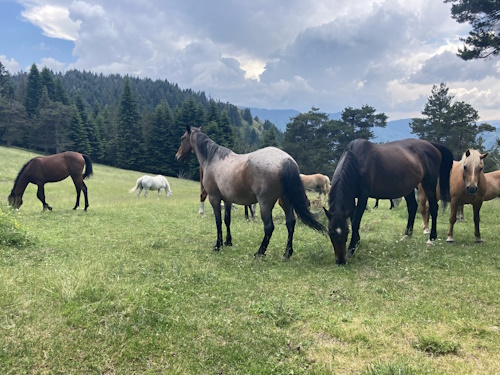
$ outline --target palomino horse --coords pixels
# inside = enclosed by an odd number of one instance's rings
[[[27,162],[20,170],[15,180],[14,185],[8,198],[9,204],[15,209],[20,208],[23,203],[22,197],[28,184],[32,183],[38,186],[37,196],[43,205],[43,210],[47,209],[52,210],[52,207],[46,203],[45,199],[44,184],[52,182],[57,182],[71,176],[75,186],[77,194],[76,204],[73,209],[75,209],[79,206],[80,194],[83,190],[85,201],[85,212],[89,206],[88,201],[87,188],[83,180],[88,178],[93,172],[92,163],[89,156],[75,152],[68,151],[58,154],[41,157],[36,157]],[[85,165],[85,172],[82,176],[82,174]]]
[[[203,185],[208,194],[209,200],[213,208],[217,230],[217,241],[212,250],[219,251],[223,244],[222,235],[221,200],[225,202],[225,213],[224,220],[227,231],[226,240],[223,245],[232,246],[232,238],[230,230],[231,212],[232,203],[243,205],[250,205],[258,202],[260,206],[260,211],[264,226],[264,238],[255,256],[263,256],[266,250],[274,230],[274,226],[272,218],[272,210],[278,198],[282,198],[288,232],[288,240],[284,257],[289,258],[293,252],[292,244],[295,225],[296,221],[294,211],[305,224],[314,229],[322,232],[326,229],[318,222],[314,218],[306,206],[305,190],[300,180],[298,165],[291,156],[279,149],[273,147],[269,147],[246,154],[237,154],[226,148],[217,144],[198,128],[187,126],[186,133],[182,136],[180,146],[175,158],[182,162],[194,151],[203,170]]]
[[[146,175],[144,175],[137,180],[136,185],[128,192],[130,193],[134,192],[138,190],[137,196],[139,197],[144,188],[144,196],[146,199],[148,194],[149,190],[158,190],[158,200],[160,197],[160,195],[162,188],[165,192],[165,197],[168,197],[172,195],[172,190],[171,192],[170,186],[167,180],[164,176],[160,175],[153,177]]]
[[[347,218],[351,218],[352,234],[347,256],[351,257],[360,239],[359,232],[360,223],[369,197],[383,199],[393,199],[404,196],[407,203],[408,219],[405,235],[412,235],[417,206],[414,190],[420,182],[429,198],[432,221],[432,229],[429,241],[436,239],[437,235],[436,223],[438,207],[436,195],[436,186],[439,175],[442,196],[447,197],[449,193],[449,175],[453,159],[451,151],[439,144],[417,139],[408,139],[382,144],[373,144],[366,140],[356,139],[348,144],[339,161],[333,176],[331,189],[329,195],[329,210],[324,210],[329,220],[328,231],[335,253],[337,263],[341,264],[346,262],[346,244],[349,231]]]
[[[500,196],[500,170],[490,172],[484,174],[486,182],[486,191],[484,195],[483,201],[487,201],[492,200]],[[457,208],[457,221],[464,221],[463,205]]]
[[[318,198],[320,201],[323,194],[326,198],[330,188],[330,180],[327,175],[319,174],[313,174],[311,175],[299,174],[305,189],[314,191],[319,192]]]
[[[487,184],[485,175],[483,172],[484,165],[483,160],[489,153],[481,154],[478,150],[469,149],[463,154],[462,159],[458,162],[454,162],[450,177],[450,195],[451,199],[450,208],[450,224],[447,241],[449,243],[454,243],[453,232],[453,227],[457,220],[457,211],[465,204],[470,204],[473,206],[476,242],[481,244],[483,241],[480,234],[479,226],[480,218],[479,214],[487,191]],[[426,194],[420,193],[421,213],[422,213],[424,233],[428,230],[428,218],[426,208]],[[493,188],[491,194],[494,196]]]

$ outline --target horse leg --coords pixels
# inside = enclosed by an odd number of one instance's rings
[[[84,210],[87,211],[88,205],[89,207],[88,196],[88,192],[86,184],[83,182],[82,181],[82,186],[81,190],[83,191],[84,195],[85,205]]]
[[[230,230],[231,216],[232,203],[230,202],[225,202],[225,211],[224,222],[226,226],[227,233],[226,236],[226,240],[224,243],[225,246],[232,246],[232,238]]]
[[[457,209],[457,221],[463,222],[464,220],[464,205],[460,205]]]
[[[390,209],[391,211],[394,207],[395,206],[393,201],[394,200],[390,199]]]
[[[287,199],[283,199],[282,203],[282,207],[285,213],[286,219],[286,225],[288,232],[288,237],[286,249],[284,255],[283,253],[283,258],[288,259],[292,256],[293,252],[293,237],[296,220],[292,205],[290,203]]]
[[[259,201],[261,214],[261,218],[264,224],[264,236],[260,246],[258,252],[254,254],[254,257],[264,256],[271,237],[274,230],[274,226],[272,218],[272,212],[273,204],[263,204]]]
[[[143,189],[142,185],[140,185],[138,189],[138,192],[137,195],[139,199],[141,193]]]
[[[412,190],[412,192],[405,196],[405,198],[407,205],[408,218],[407,225],[405,232],[405,236],[411,236],[413,232],[414,223],[418,206],[415,196],[414,192]]]
[[[378,208],[379,203],[379,199],[376,199],[376,202],[373,208],[375,209]]]
[[[200,205],[199,214],[203,216],[204,214],[204,203],[206,199],[208,194],[207,193],[203,188],[202,191],[200,195]]]
[[[82,187],[81,187],[83,183],[83,179],[79,180],[78,178],[74,178],[72,177],[76,191],[77,196],[76,197],[76,202],[74,207],[73,210],[76,210],[79,206],[80,197],[81,193]]]
[[[366,196],[362,196],[358,198],[356,207],[353,215],[351,219],[352,233],[347,256],[350,257],[354,254],[355,249],[357,245],[360,240],[359,229],[361,220],[367,205],[368,197]]]
[[[149,188],[147,187],[145,187],[144,190],[144,196],[146,199],[149,191]]]
[[[222,233],[222,229],[221,206],[221,200],[217,198],[211,197],[210,195],[209,200],[213,208],[214,215],[216,224],[217,234],[217,239],[216,243],[213,248],[213,251],[219,251],[223,244]]]
[[[449,227],[448,236],[446,240],[447,243],[454,243],[453,233],[454,223],[455,225],[457,219],[456,216],[458,203],[456,198],[452,198],[451,200],[450,207],[450,212]]]
[[[42,202],[44,212],[47,208],[49,211],[53,211],[52,210],[51,206],[48,205],[45,200],[44,186],[42,185],[38,185],[37,195],[38,199]]]
[[[249,214],[249,212],[248,214],[249,207],[251,211],[251,208],[249,206],[245,205],[245,217],[246,221],[249,221]],[[253,212],[252,215],[253,217]]]
[[[479,226],[480,222],[480,211],[482,204],[482,200],[481,202],[473,204],[474,219],[475,231],[475,242],[478,243],[482,243],[484,242],[482,238],[481,238]]]

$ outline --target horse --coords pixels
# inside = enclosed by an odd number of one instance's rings
[[[165,192],[165,196],[166,198],[172,195],[172,190],[171,192],[170,186],[167,180],[164,176],[160,175],[153,177],[146,175],[144,175],[137,180],[136,185],[128,192],[130,193],[134,192],[138,190],[137,196],[139,197],[144,188],[144,196],[146,199],[148,194],[149,190],[158,190],[158,200],[160,197],[160,195],[162,188]]]
[[[200,165],[200,186],[201,190],[200,197],[200,205],[199,214],[203,216],[204,216],[204,203],[208,195],[206,191],[203,186],[203,171]],[[248,222],[249,220],[249,212],[252,219],[256,218],[255,217],[255,214],[256,204],[251,204],[253,205],[245,205],[245,218]]]
[[[390,208],[388,209],[392,210],[395,206],[393,199],[389,199],[390,201]],[[377,198],[376,201],[376,202],[373,208],[375,209],[378,208],[379,204],[379,200],[381,200]]]
[[[225,210],[224,221],[227,231],[224,246],[232,246],[232,238],[230,229],[231,215],[231,208],[233,203],[247,206],[259,202],[261,218],[264,224],[264,236],[258,251],[253,255],[257,257],[264,256],[274,229],[272,217],[272,210],[277,200],[281,197],[286,219],[286,226],[288,230],[288,239],[284,255],[288,260],[293,252],[293,237],[296,220],[295,211],[304,224],[320,232],[326,231],[323,225],[316,220],[306,206],[306,193],[300,179],[298,165],[291,156],[278,148],[268,147],[246,154],[237,154],[225,147],[219,145],[202,132],[201,128],[193,127],[187,125],[175,158],[180,162],[184,162],[193,150],[203,170],[203,185],[206,190],[214,212],[217,232],[217,238],[213,251],[218,251],[223,247],[221,208],[221,201],[224,201]]]
[[[330,181],[329,177],[319,173],[310,175],[300,174],[300,177],[305,189],[314,191],[319,192],[318,200],[321,200],[322,193],[326,198],[330,188]]]
[[[348,258],[353,255],[357,244],[360,240],[359,229],[362,216],[366,208],[368,198],[393,199],[403,196],[407,203],[408,219],[405,236],[412,235],[417,206],[414,189],[421,182],[430,201],[430,211],[432,219],[432,229],[429,240],[429,244],[437,238],[436,222],[438,207],[436,195],[436,183],[439,175],[442,197],[449,197],[449,176],[453,159],[451,151],[444,146],[437,143],[416,139],[405,139],[383,144],[375,144],[363,139],[356,139],[348,144],[341,157],[335,170],[329,195],[329,209],[323,208],[328,219],[328,231],[334,250],[337,264],[342,264],[346,262],[346,244],[349,231],[347,218],[351,218],[352,234],[347,254]]]
[[[484,195],[483,202],[491,200],[495,198],[500,197],[500,170],[489,172],[484,174],[486,182],[486,191]],[[464,221],[463,205],[457,208],[457,221]]]
[[[486,177],[483,171],[484,167],[483,159],[487,157],[488,153],[481,154],[478,150],[469,149],[463,153],[462,158],[459,162],[454,161],[450,176],[450,198],[451,196],[449,227],[447,243],[454,243],[453,232],[454,225],[457,220],[457,213],[463,208],[464,204],[470,204],[473,206],[476,243],[482,243],[479,226],[480,218],[479,214],[488,188]],[[424,234],[428,229],[428,216],[426,206],[426,195],[421,192],[420,196],[421,210],[423,221]],[[489,194],[490,199],[495,197],[494,189],[492,189]]]
[[[28,161],[20,170],[15,180],[14,185],[8,198],[9,205],[15,209],[19,209],[23,203],[23,195],[28,184],[32,183],[38,186],[37,195],[38,199],[42,202],[44,211],[47,210],[52,211],[52,207],[46,203],[44,187],[45,183],[57,182],[62,181],[70,175],[75,186],[77,195],[76,203],[73,209],[76,210],[79,205],[81,191],[83,191],[85,200],[85,212],[89,205],[88,200],[87,187],[83,181],[93,175],[93,169],[92,162],[89,156],[81,153],[71,151],[67,151],[58,154],[40,157],[36,157]],[[82,176],[83,168],[85,167],[85,171]]]

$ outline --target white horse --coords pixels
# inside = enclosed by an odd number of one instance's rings
[[[158,200],[160,196],[161,189],[165,189],[165,197],[168,197],[172,195],[172,190],[171,192],[170,186],[167,180],[164,176],[160,175],[153,177],[145,175],[137,179],[136,186],[132,188],[129,192],[130,193],[134,192],[138,190],[137,196],[139,197],[143,189],[145,190],[144,197],[147,198],[148,190],[158,190]]]

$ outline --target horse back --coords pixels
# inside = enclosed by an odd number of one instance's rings
[[[484,197],[485,201],[494,199],[495,198],[500,196],[500,170],[499,170],[487,173],[484,174],[486,182],[486,191]]]

